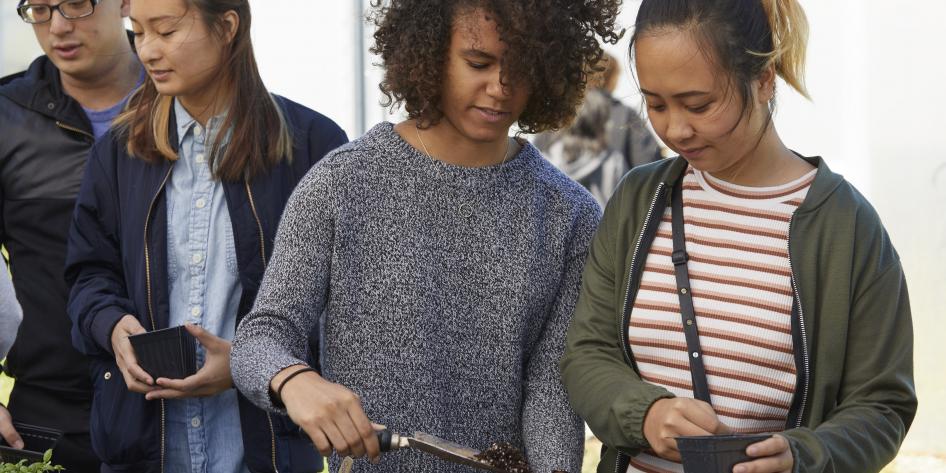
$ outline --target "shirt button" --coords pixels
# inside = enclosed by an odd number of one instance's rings
[[[201,423],[201,421],[199,417],[194,417],[193,419],[192,417],[191,423],[192,427],[196,428],[200,427]]]
[[[104,379],[106,380],[110,380],[112,376],[112,374],[108,371],[107,370],[104,374]]]
[[[202,262],[203,260],[203,255],[200,253],[194,253],[192,257],[192,261],[194,264],[198,264]]]
[[[202,198],[201,198],[196,201],[196,207],[199,209],[203,209],[206,205],[206,200]]]
[[[201,314],[201,308],[196,306],[192,308],[191,311],[192,316],[197,317]]]
[[[205,161],[205,155],[201,153],[200,153],[196,155],[196,162],[199,163],[204,163]]]
[[[194,132],[195,136],[201,136],[203,133],[203,129],[201,128],[203,127],[197,126],[194,128]]]
[[[56,106],[54,102],[49,102],[47,105],[47,109],[49,110],[53,110],[57,107]]]

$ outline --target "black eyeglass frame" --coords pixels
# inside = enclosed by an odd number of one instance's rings
[[[61,8],[62,5],[69,3],[76,0],[64,0],[55,5],[44,4],[42,5],[37,5],[26,3],[27,0],[21,0],[21,1],[17,8],[18,16],[25,22],[29,24],[41,24],[46,23],[52,20],[54,12],[58,11],[61,16],[68,20],[75,20],[87,17],[93,15],[99,0],[87,0],[91,5],[91,10],[86,14],[74,17],[68,16]],[[36,22],[32,22],[27,19],[26,9],[32,7],[46,7],[50,10],[49,18],[44,21]]]

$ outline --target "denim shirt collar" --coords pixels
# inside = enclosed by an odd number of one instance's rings
[[[178,141],[178,148],[182,145],[188,133],[198,127],[202,128],[201,133],[203,141],[210,144],[222,126],[226,118],[226,111],[210,118],[207,123],[206,127],[202,127],[190,114],[181,103],[178,99],[174,99],[174,110],[176,121]],[[220,146],[228,144],[232,134],[232,130],[228,130]]]

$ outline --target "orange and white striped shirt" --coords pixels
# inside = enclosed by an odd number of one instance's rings
[[[683,185],[684,217],[690,284],[713,407],[722,422],[740,433],[778,432],[783,430],[795,394],[797,378],[791,327],[793,294],[787,244],[790,219],[807,194],[815,175],[815,170],[792,182],[774,187],[759,188],[733,185],[691,168],[685,174]],[[676,396],[693,398],[686,341],[682,326],[672,254],[671,214],[669,206],[665,211],[655,239],[648,253],[640,287],[631,313],[628,336],[634,358],[644,380],[666,388]],[[644,453],[632,459],[628,472],[683,472],[680,464]]]

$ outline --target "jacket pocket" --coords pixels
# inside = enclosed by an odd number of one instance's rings
[[[116,466],[160,461],[160,441],[156,416],[157,404],[145,400],[143,395],[128,391],[123,377],[114,360],[94,357],[91,361],[91,370],[93,389],[93,396],[90,420],[90,433],[93,450],[103,463]]]

